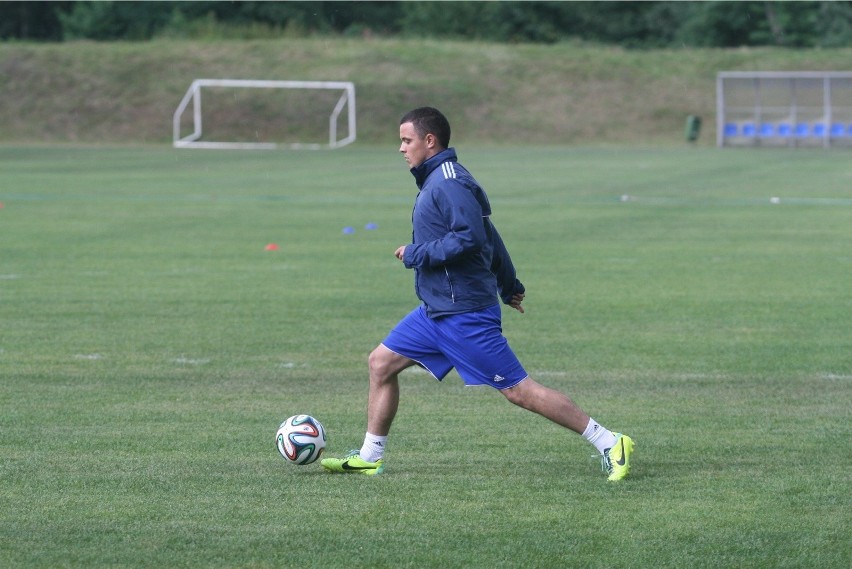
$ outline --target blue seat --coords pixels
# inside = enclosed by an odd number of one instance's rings
[[[810,131],[809,125],[806,123],[797,123],[795,129],[795,133],[796,137],[802,138],[808,136]]]
[[[813,135],[819,137],[825,136],[826,132],[826,125],[823,123],[815,123],[813,126]]]
[[[754,123],[745,123],[742,128],[742,132],[743,136],[753,137],[756,133],[756,129]]]
[[[830,135],[833,137],[840,137],[845,136],[846,130],[845,125],[841,123],[832,123],[830,130]]]
[[[733,137],[737,135],[738,129],[736,123],[726,123],[724,126],[724,137]]]
[[[778,125],[777,133],[779,137],[790,137],[792,133],[792,126],[788,123],[782,123]]]
[[[759,131],[761,137],[772,137],[775,132],[775,125],[771,123],[761,123]]]

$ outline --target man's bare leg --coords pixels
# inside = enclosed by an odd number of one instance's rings
[[[369,356],[369,371],[370,379],[368,401],[368,415],[367,432],[379,436],[387,436],[398,409],[399,401],[399,391],[398,374],[406,368],[413,366],[415,362],[388,349],[380,343]]]
[[[564,427],[571,429],[579,434],[583,434],[591,418],[569,398],[561,392],[544,386],[534,381],[530,376],[518,383],[513,387],[500,391],[509,401],[523,408],[534,412]]]

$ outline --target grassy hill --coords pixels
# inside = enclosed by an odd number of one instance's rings
[[[356,83],[359,141],[395,144],[397,118],[409,108],[429,103],[447,112],[457,134],[455,141],[506,144],[529,142],[548,144],[631,143],[676,144],[682,142],[685,117],[695,113],[705,118],[700,144],[709,145],[714,141],[715,74],[723,70],[848,70],[852,50],[789,50],[775,49],[627,51],[619,48],[568,44],[546,45],[506,45],[420,40],[291,39],[287,40],[203,42],[173,41],[133,43],[0,44],[0,143],[170,143],[172,114],[193,78],[223,78],[345,80]],[[293,127],[312,117],[296,115],[287,117]]]

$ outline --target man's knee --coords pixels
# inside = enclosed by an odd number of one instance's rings
[[[368,364],[371,376],[378,375],[384,375],[384,372],[387,368],[387,361],[388,359],[385,353],[381,349],[381,345],[371,352],[368,358]]]
[[[528,377],[517,384],[509,388],[501,390],[501,392],[511,403],[524,408],[529,408],[530,394],[530,390],[534,382]]]
[[[370,354],[368,358],[368,362],[370,373],[370,377],[375,380],[382,381],[394,377],[401,371],[410,365],[410,361],[380,344]]]

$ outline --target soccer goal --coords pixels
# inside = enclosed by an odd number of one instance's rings
[[[173,115],[173,146],[177,148],[235,149],[272,149],[284,147],[295,149],[339,148],[354,142],[356,137],[355,89],[352,82],[209,79],[195,79],[190,86]],[[192,107],[191,118],[187,110],[191,103]],[[320,142],[327,135],[327,142]],[[202,92],[205,102],[202,107]]]
[[[717,75],[717,146],[816,147],[852,146],[852,72],[722,72]]]

